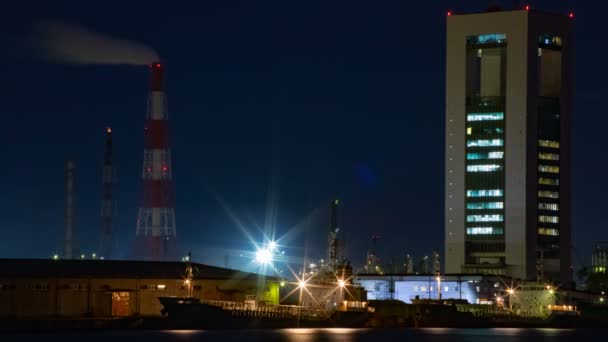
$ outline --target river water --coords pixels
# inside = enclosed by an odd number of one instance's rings
[[[112,342],[124,341],[137,342],[176,341],[219,341],[223,342],[266,341],[296,342],[327,341],[355,342],[360,341],[380,342],[385,341],[427,341],[431,342],[448,341],[488,341],[492,342],[523,341],[537,342],[546,341],[567,341],[571,342],[604,341],[608,330],[598,329],[529,329],[515,328],[472,329],[431,328],[411,329],[349,329],[339,328],[317,329],[306,329],[250,330],[216,331],[190,330],[144,331],[75,332],[67,333],[19,334],[11,334],[0,336],[0,341],[68,341],[91,342],[97,341]]]

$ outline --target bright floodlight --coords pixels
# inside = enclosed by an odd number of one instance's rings
[[[268,249],[271,251],[275,250],[277,246],[277,243],[274,241],[270,241],[268,244]]]
[[[265,265],[270,263],[272,259],[272,255],[269,249],[259,249],[256,253],[255,258],[258,263]]]
[[[306,281],[302,280],[300,280],[298,286],[300,288],[305,288],[306,286]]]
[[[346,284],[344,280],[343,279],[339,279],[338,282],[339,286],[341,287],[345,287],[345,283]]]
[[[513,294],[514,292],[514,290],[513,289],[509,289],[506,291],[510,294]]]

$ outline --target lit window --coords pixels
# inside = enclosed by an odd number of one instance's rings
[[[472,127],[468,127],[467,130],[467,135],[471,135],[472,133]]]
[[[491,44],[502,43],[507,40],[505,39],[507,38],[506,34],[492,33],[494,34],[486,34],[474,36],[471,36],[467,37],[467,40],[468,44],[474,44],[472,45],[481,44]]]
[[[501,228],[487,227],[469,227],[471,228],[467,228],[467,235],[499,235],[503,234],[503,229]]]
[[[501,139],[497,139],[487,140],[481,139],[483,140],[475,140],[467,141],[467,147],[479,147],[498,146],[503,146],[505,142]]]
[[[467,153],[467,160],[471,160],[492,159],[503,159],[504,155],[504,152],[500,151],[495,151],[497,152],[489,152],[487,153],[483,152],[471,153]]]
[[[502,169],[503,168],[499,165],[494,164],[490,165],[468,165],[467,167],[467,171],[470,172],[489,172],[498,171]]]
[[[548,160],[559,161],[559,154],[549,153],[539,152],[538,157],[539,159],[544,160]]]
[[[560,47],[562,46],[562,39],[560,36],[556,36],[548,34],[542,34],[544,35],[539,35],[538,40],[539,44],[544,45],[550,45]]]
[[[538,233],[539,235],[554,236],[559,236],[559,230],[554,228],[538,228]]]
[[[488,209],[503,209],[504,207],[504,203],[502,202],[474,202],[472,203],[467,203],[467,209],[475,210]]]
[[[538,215],[538,221],[544,223],[555,223],[555,224],[559,223],[559,217],[555,216]]]
[[[540,147],[555,148],[559,148],[559,143],[558,141],[546,140],[539,140],[539,145]]]
[[[559,166],[540,165],[539,165],[538,169],[540,172],[553,173],[559,173],[560,171]]]
[[[467,218],[467,222],[502,222],[503,220],[503,215],[494,214],[492,215],[468,215]]]
[[[494,190],[467,190],[467,197],[498,197],[503,196],[503,190],[501,189],[496,189]]]
[[[159,290],[165,290],[166,286],[167,285],[161,284],[160,284],[155,287]]]
[[[472,121],[488,121],[503,120],[504,118],[504,113],[500,112],[495,112],[493,113],[472,113],[467,115],[467,121],[471,122]]]
[[[559,204],[553,203],[538,203],[538,208],[541,210],[559,211]]]
[[[539,184],[546,185],[559,185],[559,179],[548,178],[540,177],[539,180]]]
[[[550,191],[543,190],[539,191],[538,192],[538,197],[545,198],[559,198],[559,192],[554,191]]]

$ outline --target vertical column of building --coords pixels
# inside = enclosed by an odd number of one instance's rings
[[[570,101],[569,77],[570,55],[572,43],[569,20],[564,16],[559,16],[549,21],[542,22],[531,13],[531,49],[534,53],[533,59],[530,63],[536,70],[538,86],[530,90],[530,100],[536,102],[531,114],[535,115],[537,124],[535,144],[536,148],[536,181],[537,187],[536,196],[537,202],[536,229],[537,235],[536,248],[537,280],[554,281],[565,284],[571,280],[570,266],[570,230],[569,213],[570,209],[569,186],[570,159],[569,142]]]
[[[113,221],[115,213],[115,202],[113,197],[114,175],[114,171],[112,159],[112,131],[109,126],[106,130],[106,137],[103,168],[102,175],[102,223],[99,256],[105,259],[110,259],[114,257],[113,253],[115,248],[114,231]]]
[[[152,76],[148,113],[145,126],[145,146],[142,173],[142,203],[139,211],[137,225],[137,240],[136,253],[139,258],[147,260],[169,260],[175,258],[175,240],[176,236],[175,225],[171,159],[168,138],[168,118],[166,110],[166,100],[163,83],[163,66],[159,63],[151,64]]]
[[[466,78],[465,139],[465,222],[465,264],[477,270],[485,265],[493,269],[505,266],[505,216],[504,212],[505,182],[505,120],[506,112],[505,99],[507,34],[501,32],[478,35],[471,35],[466,38],[467,47]]]

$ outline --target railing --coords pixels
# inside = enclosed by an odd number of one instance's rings
[[[291,319],[296,318],[302,318],[310,320],[327,320],[330,316],[330,312],[325,310],[311,309],[307,309],[300,306],[280,305],[270,305],[241,302],[223,301],[203,300],[200,302],[209,305],[221,307],[223,310],[230,311],[233,316],[238,317],[267,318],[287,318]]]

